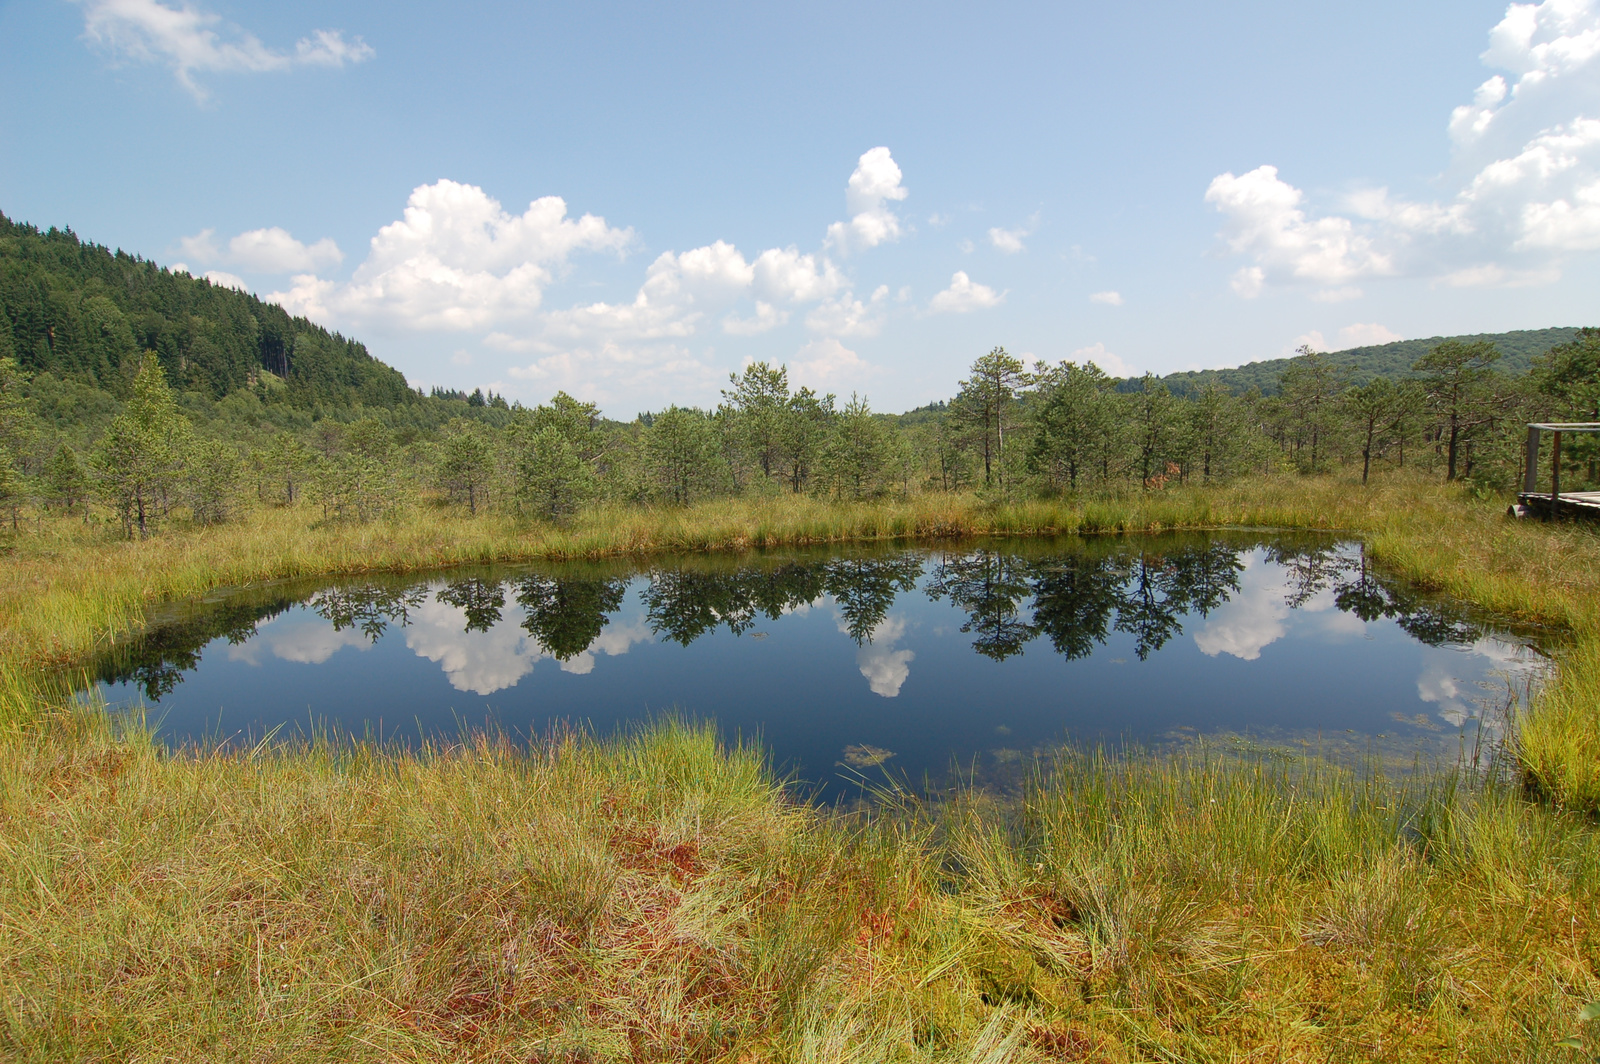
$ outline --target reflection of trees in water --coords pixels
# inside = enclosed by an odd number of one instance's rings
[[[1207,615],[1239,590],[1243,546],[1192,541],[1153,551],[1147,545],[1095,543],[1051,556],[984,547],[937,560],[926,593],[964,610],[975,650],[997,661],[1015,656],[1040,633],[1068,660],[1086,657],[1114,631],[1130,634],[1141,661],[1181,633],[1185,614]],[[925,568],[923,554],[790,559],[740,568],[685,567],[652,571],[643,597],[651,630],[685,646],[723,625],[736,635],[748,631],[761,614],[774,619],[829,594],[838,605],[843,627],[859,645],[869,641],[899,595],[914,589]],[[1326,590],[1338,608],[1368,622],[1389,618],[1412,637],[1428,645],[1471,644],[1487,630],[1450,602],[1425,596],[1374,574],[1364,549],[1282,542],[1266,546],[1267,559],[1284,572],[1287,604],[1298,609]],[[294,605],[298,596],[276,591],[213,607],[204,616],[156,628],[100,658],[92,668],[98,682],[135,683],[152,702],[168,694],[200,661],[201,648],[221,636],[238,645],[257,635],[257,625]],[[591,647],[623,602],[632,572],[602,569],[573,576],[561,571],[521,575],[509,588],[525,614],[522,625],[544,649],[564,662]],[[392,624],[407,625],[429,590],[362,584],[318,590],[303,601],[338,630],[357,627],[374,641]],[[437,600],[464,610],[467,631],[488,631],[503,618],[507,586],[482,576],[452,581],[434,594]]]
[[[883,620],[898,594],[912,590],[923,568],[921,559],[910,553],[890,558],[857,558],[845,559],[826,565],[822,588],[835,599],[848,632],[858,645],[871,640],[873,632]]]
[[[110,685],[131,683],[138,687],[147,701],[158,701],[173,690],[183,679],[184,674],[198,667],[203,646],[218,638],[225,638],[230,645],[240,645],[255,636],[259,624],[276,616],[293,606],[292,598],[280,598],[265,602],[221,604],[200,617],[151,629],[139,638],[117,647],[96,661],[92,672],[96,681]]]
[[[1237,548],[1219,544],[1178,550],[1170,554],[1140,554],[1131,562],[1129,579],[1122,589],[1117,609],[1116,629],[1134,636],[1136,656],[1142,661],[1182,632],[1182,617],[1194,611],[1204,616],[1229,599],[1239,587],[1238,575],[1243,569]]]
[[[1239,577],[1245,568],[1238,548],[1222,544],[1209,544],[1202,546],[1182,548],[1164,556],[1175,572],[1171,590],[1175,598],[1187,603],[1187,610],[1206,617],[1239,590]]]
[[[604,579],[559,579],[540,573],[521,578],[515,585],[516,601],[526,610],[522,626],[544,649],[563,662],[584,652],[593,644],[609,621],[609,614],[620,606],[626,590],[626,581],[620,578]]]
[[[962,632],[977,633],[973,649],[997,660],[1021,653],[1025,644],[1040,633],[1048,636],[1056,650],[1070,660],[1086,657],[1115,630],[1132,635],[1141,661],[1182,631],[1182,618],[1191,611],[1206,615],[1239,588],[1239,548],[1219,544],[1180,548],[1166,554],[1128,551],[1107,553],[1086,552],[1029,560],[987,549],[941,562],[928,591],[936,599],[946,595],[969,615]],[[1024,620],[1023,602],[1032,599],[1031,614]]]
[[[935,600],[948,596],[953,604],[967,612],[970,619],[960,628],[963,633],[977,633],[972,645],[980,653],[997,661],[1021,653],[1023,645],[1037,634],[1034,624],[1020,618],[1019,604],[1031,594],[1028,563],[1018,556],[981,548],[972,554],[941,560],[927,588],[928,595]]]
[[[410,611],[421,606],[426,600],[427,589],[420,587],[401,589],[385,588],[375,584],[323,589],[313,594],[307,602],[307,606],[332,623],[336,632],[357,626],[374,643],[385,632],[390,622],[406,628],[410,623]]]
[[[1034,599],[1034,623],[1038,630],[1049,637],[1055,649],[1070,661],[1086,657],[1106,639],[1112,619],[1121,604],[1121,593],[1128,576],[1121,558],[1109,556],[1066,555],[1033,563],[1032,588]]]
[[[1288,590],[1286,601],[1291,608],[1301,608],[1315,596],[1335,583],[1350,570],[1350,556],[1335,545],[1301,546],[1269,545],[1265,551],[1267,560],[1281,567],[1285,573]]]
[[[1180,620],[1185,604],[1174,593],[1173,569],[1159,556],[1141,555],[1131,564],[1129,582],[1124,585],[1117,612],[1116,629],[1135,637],[1135,655],[1142,661],[1152,652],[1159,649],[1182,630]]]
[[[1429,646],[1473,643],[1487,632],[1486,626],[1470,618],[1464,609],[1440,597],[1426,597],[1396,582],[1382,580],[1372,571],[1364,543],[1353,553],[1330,547],[1295,550],[1269,546],[1267,557],[1284,568],[1290,576],[1289,606],[1298,608],[1326,589],[1332,592],[1336,607],[1367,622],[1390,618],[1410,636]]]
[[[1391,619],[1412,637],[1427,645],[1435,646],[1471,644],[1489,632],[1487,626],[1471,618],[1464,609],[1442,598],[1425,599],[1415,591],[1397,583],[1383,583],[1372,573],[1364,545],[1355,557],[1350,558],[1342,580],[1337,581],[1333,589],[1336,603],[1341,610],[1354,613],[1363,620]]]
[[[501,581],[473,578],[450,583],[436,593],[436,600],[463,610],[467,619],[465,631],[488,631],[501,620],[505,597],[504,587]]]
[[[775,566],[726,571],[656,570],[643,594],[652,630],[684,645],[723,625],[735,635],[748,630],[760,614],[775,619],[828,593],[837,601],[849,632],[859,643],[869,640],[898,593],[912,589],[923,567],[920,559],[912,553],[886,558],[847,558],[821,562],[788,562]]]
[[[737,577],[723,574],[680,570],[654,572],[643,594],[649,623],[653,631],[685,646],[724,623],[736,634],[746,631],[754,622],[756,607],[747,587],[741,587]]]

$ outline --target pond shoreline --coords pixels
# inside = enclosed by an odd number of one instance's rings
[[[1531,800],[1518,783],[1445,770],[1401,780],[1247,750],[1222,756],[1199,747],[1117,762],[1081,753],[1027,784],[1016,802],[965,790],[932,807],[890,790],[872,810],[848,815],[797,804],[759,748],[719,746],[713,731],[665,719],[609,739],[555,735],[518,749],[485,736],[422,756],[378,748],[250,747],[183,758],[41,688],[39,669],[53,659],[87,655],[138,626],[149,605],[274,573],[291,577],[396,559],[486,562],[555,541],[423,516],[391,526],[312,530],[279,512],[254,525],[109,545],[67,530],[56,543],[19,543],[1,576],[0,971],[17,995],[0,1017],[0,1047],[22,1059],[94,1059],[143,1051],[178,1058],[665,1060],[1229,1059],[1274,1046],[1284,1060],[1360,1056],[1405,1061],[1539,1059],[1574,1028],[1576,1007],[1600,996],[1600,848],[1589,769],[1600,675],[1600,546],[1583,530],[1499,520],[1499,505],[1399,478],[1371,489],[1319,480],[987,510],[975,501],[852,509],[800,505],[762,520],[723,509],[569,528],[569,545],[717,543],[826,529],[874,538],[903,522],[1017,532],[1065,521],[1115,532],[1202,522],[1355,530],[1388,572],[1502,615],[1571,631],[1555,677],[1522,722],[1521,758],[1559,801]]]
[[[639,706],[667,706],[719,724],[725,734],[759,734],[777,760],[822,786],[851,748],[878,750],[897,778],[939,776],[976,754],[994,779],[1016,777],[1021,764],[1061,745],[1174,746],[1182,732],[1312,741],[1360,759],[1366,746],[1436,759],[1434,733],[1506,724],[1476,689],[1505,670],[1526,673],[1525,632],[1436,592],[1418,592],[1385,576],[1352,541],[1326,532],[1227,531],[865,543],[566,562],[547,561],[283,581],[166,605],[152,627],[103,653],[89,669],[112,706],[146,707],[168,746],[202,747],[313,733],[357,743],[387,718],[384,742],[462,744],[476,728],[529,738],[557,720],[582,721],[602,736],[640,716]],[[893,721],[915,720],[914,736]]]

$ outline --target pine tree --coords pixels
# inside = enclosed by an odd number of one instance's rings
[[[118,515],[127,536],[148,536],[158,516],[165,514],[165,502],[178,477],[189,434],[189,424],[180,412],[155,353],[147,352],[132,385],[132,393],[121,413],[114,417],[94,449],[92,462],[101,491]]]
[[[1492,385],[1494,375],[1493,364],[1501,358],[1501,353],[1492,343],[1481,341],[1469,343],[1450,339],[1437,345],[1412,367],[1421,374],[1429,404],[1443,420],[1447,457],[1447,480],[1457,480],[1461,443],[1471,430],[1493,419],[1498,398]]]
[[[828,452],[827,463],[830,477],[839,492],[859,499],[878,493],[890,456],[887,428],[881,420],[872,413],[866,399],[854,394],[840,413]]]
[[[786,415],[789,409],[790,397],[786,366],[773,367],[765,362],[756,362],[746,367],[742,375],[730,373],[729,380],[735,387],[721,391],[725,402],[732,415],[733,432],[742,449],[761,470],[763,478],[770,478],[776,469],[781,473]]]
[[[229,519],[236,511],[243,469],[237,448],[225,442],[210,438],[200,438],[189,445],[185,466],[184,487],[193,518],[198,524],[209,525],[221,523]]]
[[[524,438],[515,460],[517,496],[527,508],[540,517],[553,520],[569,515],[596,494],[596,486],[590,468],[566,433],[554,424],[548,424]]]
[[[1009,355],[1003,347],[996,347],[973,363],[968,380],[960,382],[960,389],[950,411],[957,423],[967,428],[970,442],[983,454],[985,487],[998,481],[1004,487],[1004,469],[1003,462],[1008,434],[1016,420],[1015,404],[1018,394],[1028,381],[1021,361]]]
[[[700,410],[672,407],[655,417],[644,438],[644,458],[660,497],[682,506],[705,493],[715,482],[715,471],[719,448],[716,430],[710,418]]]
[[[476,423],[458,419],[446,427],[438,447],[436,465],[437,478],[453,500],[466,500],[470,514],[475,515],[480,505],[486,502],[488,486],[495,470],[494,451],[484,430]]]
[[[1078,490],[1080,476],[1091,466],[1097,442],[1104,432],[1104,422],[1110,413],[1105,394],[1111,381],[1099,368],[1091,363],[1081,367],[1071,362],[1045,370],[1036,379],[1035,391],[1034,434],[1029,454],[1030,464],[1057,485],[1065,480],[1070,491]]]

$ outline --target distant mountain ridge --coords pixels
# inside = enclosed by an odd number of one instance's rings
[[[1496,367],[1508,374],[1526,374],[1533,358],[1545,354],[1551,347],[1571,341],[1579,331],[1577,327],[1552,328],[1396,341],[1388,344],[1363,346],[1328,353],[1328,358],[1338,365],[1355,367],[1352,383],[1363,384],[1379,375],[1395,379],[1413,375],[1412,366],[1430,350],[1447,339],[1468,342],[1487,341],[1496,345],[1503,355]],[[1267,395],[1277,391],[1279,377],[1290,362],[1290,357],[1248,363],[1237,368],[1173,373],[1160,379],[1175,393],[1186,394],[1214,381],[1236,392],[1244,392],[1255,386]]]

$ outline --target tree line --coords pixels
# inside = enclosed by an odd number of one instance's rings
[[[731,376],[715,409],[671,406],[625,423],[604,419],[595,405],[561,394],[531,409],[495,396],[436,395],[428,401],[453,416],[430,421],[372,409],[352,420],[319,417],[294,428],[196,419],[172,386],[160,354],[146,352],[121,401],[94,438],[73,442],[41,416],[23,365],[0,358],[0,499],[14,528],[27,514],[57,510],[113,521],[127,536],[144,536],[175,516],[202,525],[230,520],[252,506],[310,505],[328,520],[367,521],[410,505],[451,506],[470,516],[492,510],[557,521],[601,501],[680,506],[708,498],[796,494],[858,499],[932,491],[976,491],[995,498],[1217,483],[1248,476],[1342,472],[1365,483],[1377,469],[1408,468],[1497,492],[1520,482],[1525,422],[1564,418],[1600,421],[1600,329],[1585,329],[1535,360],[1531,373],[1514,376],[1498,372],[1499,351],[1489,342],[1443,341],[1417,361],[1409,378],[1350,384],[1351,370],[1325,354],[1303,349],[1286,365],[1274,394],[1234,393],[1214,381],[1180,396],[1155,377],[1115,380],[1092,363],[1026,364],[999,347],[977,358],[951,401],[899,416],[874,413],[864,396],[838,397],[791,385],[786,367],[758,362]],[[1563,452],[1567,484],[1597,481],[1595,443],[1581,439]]]

